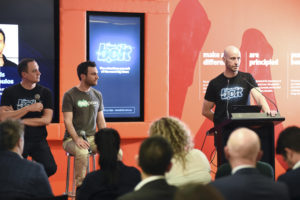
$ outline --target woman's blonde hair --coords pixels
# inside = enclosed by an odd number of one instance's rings
[[[185,166],[186,159],[185,158],[187,153],[193,148],[193,144],[191,140],[190,133],[190,131],[184,123],[177,118],[173,117],[162,117],[151,124],[149,131],[149,135],[152,136],[161,136],[168,140],[173,150],[175,159],[182,163],[184,168]]]

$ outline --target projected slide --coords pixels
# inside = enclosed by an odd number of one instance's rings
[[[1,99],[2,93],[4,89],[17,83],[20,82],[20,78],[17,71],[18,57],[19,50],[18,43],[18,25],[14,24],[0,24],[0,101]]]
[[[54,97],[58,95],[58,22],[58,0],[45,0],[41,1],[31,0],[10,0],[1,2],[0,23],[0,100],[4,89],[12,85],[17,84],[21,81],[17,71],[17,66],[22,58],[32,58],[36,60],[42,73],[40,81],[40,84],[50,89],[53,94],[54,106],[54,116],[53,121],[58,123],[58,117],[59,99]]]

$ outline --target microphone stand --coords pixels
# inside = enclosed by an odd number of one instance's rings
[[[269,98],[262,93],[261,91],[257,89],[257,87],[252,84],[244,77],[241,78],[244,80],[257,91],[274,105],[278,114],[279,115],[280,115],[279,112],[277,105]]]

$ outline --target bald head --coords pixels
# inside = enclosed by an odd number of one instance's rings
[[[224,49],[224,57],[227,58],[231,57],[231,56],[236,54],[240,55],[240,50],[236,47],[232,45],[228,46]]]
[[[236,76],[238,73],[239,68],[241,60],[241,55],[240,51],[237,47],[233,46],[227,46],[224,51],[223,60],[223,61],[225,65],[225,70],[224,75],[229,78]]]
[[[251,164],[255,165],[256,162],[259,157],[260,159],[260,141],[258,135],[253,131],[247,128],[239,128],[232,132],[227,142],[227,146],[225,148],[226,155],[231,163],[232,162],[238,162],[241,164]]]

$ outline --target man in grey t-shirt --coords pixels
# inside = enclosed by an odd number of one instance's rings
[[[68,152],[75,156],[75,178],[77,187],[81,185],[86,173],[88,155],[90,150],[96,153],[96,146],[94,142],[94,135],[96,131],[96,124],[99,129],[106,127],[105,119],[103,113],[103,105],[102,94],[98,91],[91,87],[97,85],[98,78],[98,71],[94,62],[86,61],[78,65],[77,69],[77,73],[80,81],[79,85],[72,88],[64,94],[62,109],[66,131],[63,143],[63,148]],[[86,135],[87,141],[83,139],[82,134]]]

